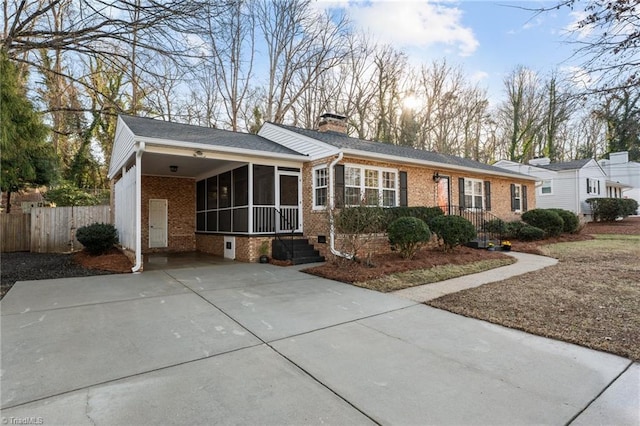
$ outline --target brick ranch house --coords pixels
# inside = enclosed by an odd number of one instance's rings
[[[135,260],[134,270],[141,270],[143,254],[158,252],[199,251],[247,262],[257,261],[261,244],[284,234],[304,237],[324,255],[339,253],[340,248],[329,224],[328,206],[359,205],[363,200],[386,207],[403,206],[440,206],[446,213],[454,207],[472,211],[490,210],[492,214],[505,220],[513,220],[524,210],[535,207],[534,190],[535,178],[459,157],[347,137],[345,117],[325,113],[320,119],[317,131],[266,122],[255,135],[123,115],[119,117],[108,176],[111,181],[113,222],[118,230],[121,245]]]

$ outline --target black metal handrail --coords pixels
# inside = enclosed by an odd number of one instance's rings
[[[281,220],[277,223],[280,224],[284,221],[289,228],[291,228],[290,234],[290,244],[289,246],[280,234],[284,235],[284,233],[277,231],[280,227],[276,225],[274,230],[275,236],[282,244],[282,245],[290,256],[289,260],[295,259],[294,258],[295,253],[293,240],[294,242],[295,227],[291,223],[282,213],[277,207],[273,207],[275,211]]]
[[[503,240],[503,230],[500,228],[498,232],[489,229],[488,222],[495,220],[503,220],[487,210],[479,208],[467,208],[459,206],[451,206],[449,214],[460,216],[470,221],[474,226],[478,234],[478,241],[483,243],[485,247],[489,242],[498,241],[499,246]]]

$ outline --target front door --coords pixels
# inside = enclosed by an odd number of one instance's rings
[[[280,213],[276,219],[277,232],[284,231],[292,231],[299,232],[302,230],[301,211],[301,186],[300,182],[301,178],[299,172],[278,170],[277,174],[278,176],[277,182],[278,186],[277,192],[278,198],[276,201],[277,207]]]
[[[168,243],[167,238],[167,199],[149,199],[149,248],[162,248],[167,247]]]
[[[442,209],[445,214],[450,214],[451,207],[450,196],[450,178],[447,176],[440,176],[437,182],[437,205]]]

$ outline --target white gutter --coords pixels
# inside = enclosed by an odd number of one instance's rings
[[[132,272],[136,273],[141,271],[143,264],[143,257],[141,251],[142,242],[141,217],[141,201],[142,197],[141,178],[141,170],[142,164],[141,159],[145,149],[145,142],[138,142],[138,146],[136,152],[136,201],[135,205],[136,211],[136,247],[135,251],[136,263],[132,268]]]
[[[473,173],[512,178],[517,178],[525,180],[537,180],[535,177],[526,175],[517,172],[509,173],[505,168],[505,172],[482,169],[437,162],[426,160],[395,156],[350,149],[344,149],[341,151],[350,156],[361,158],[396,162],[406,164],[411,164],[449,170],[458,171],[464,171]]]
[[[344,152],[340,151],[335,159],[330,163],[329,168],[329,174],[330,178],[329,187],[329,206],[330,238],[330,249],[331,253],[337,256],[342,257],[348,259],[352,259],[353,256],[349,254],[341,252],[335,248],[335,229],[334,216],[333,214],[335,206],[335,176],[334,167],[338,162],[342,160]]]

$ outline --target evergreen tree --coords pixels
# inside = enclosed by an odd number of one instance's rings
[[[42,185],[47,185],[55,178],[56,168],[56,159],[54,151],[50,143],[46,140],[48,132],[47,128],[31,103],[27,98],[17,67],[9,60],[4,52],[0,52],[0,102],[0,189],[7,192],[7,214],[11,208],[11,193]]]

